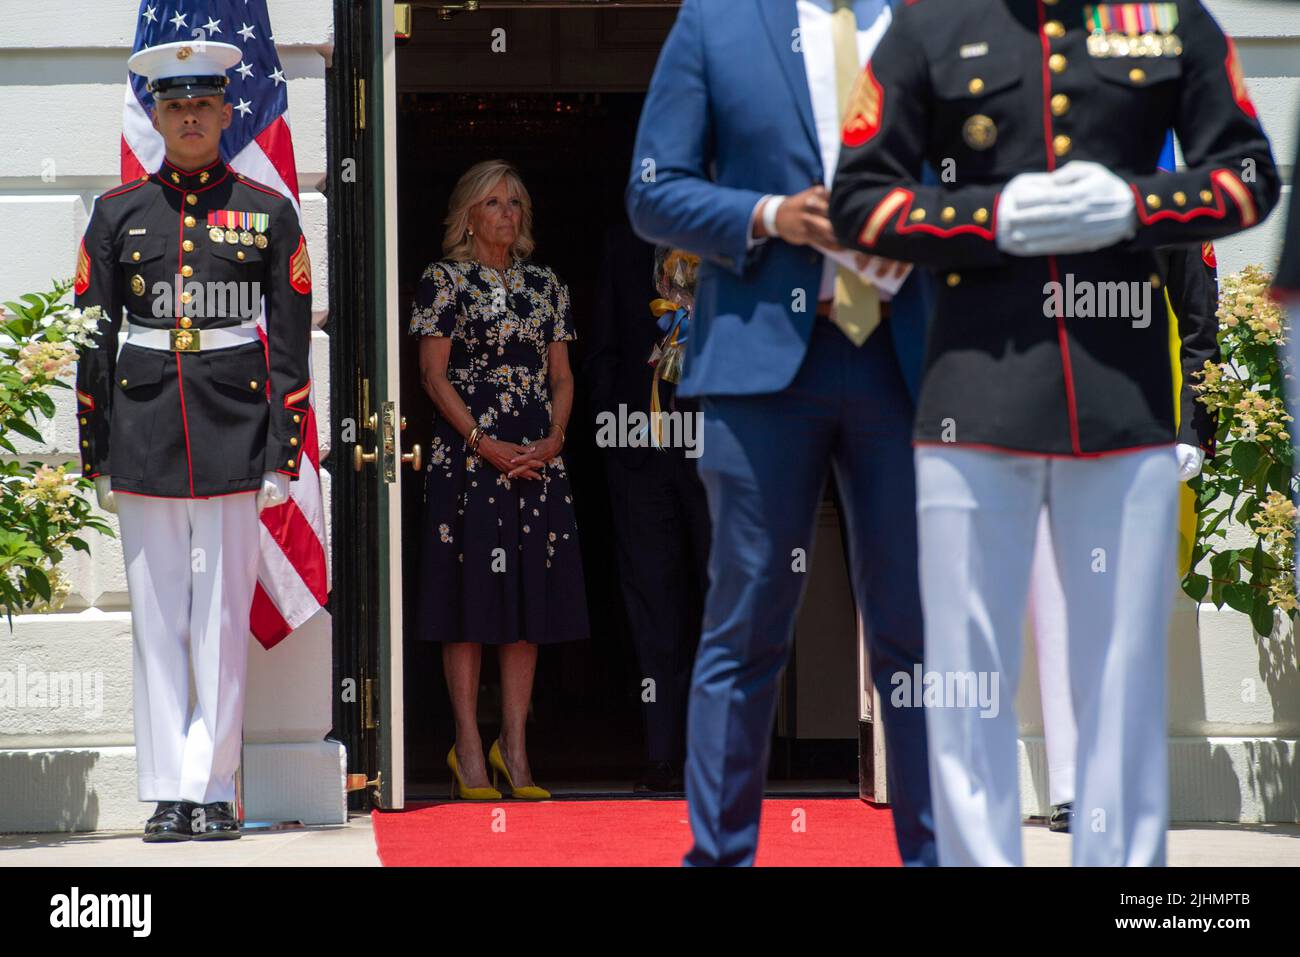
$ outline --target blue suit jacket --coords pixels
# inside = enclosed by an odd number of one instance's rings
[[[802,52],[793,49],[798,20],[796,0],[686,0],[662,49],[640,119],[626,201],[632,228],[646,240],[691,250],[702,257],[680,396],[779,392],[792,381],[804,357],[814,321],[824,259],[816,250],[770,239],[747,251],[751,213],[765,193],[790,195],[825,180]],[[919,390],[926,328],[934,296],[929,276],[916,269],[893,302],[890,322],[899,363],[914,400]],[[803,310],[794,312],[796,290],[803,291]]]

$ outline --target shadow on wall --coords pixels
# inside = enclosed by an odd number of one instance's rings
[[[9,751],[0,763],[0,833],[15,833],[19,818],[7,819],[7,810],[21,817],[23,832],[88,831],[97,829],[100,816],[100,800],[88,785],[92,770],[101,757],[95,750],[61,750],[55,752],[43,751],[26,754],[20,751]],[[33,818],[32,809],[39,806],[40,818]]]

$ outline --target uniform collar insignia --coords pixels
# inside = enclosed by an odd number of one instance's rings
[[[161,182],[175,189],[186,191],[197,191],[211,187],[226,178],[230,171],[221,158],[206,167],[190,171],[183,170],[164,159],[156,175]]]

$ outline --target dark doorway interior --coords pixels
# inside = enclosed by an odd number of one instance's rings
[[[603,235],[607,224],[623,216],[622,198],[642,95],[633,93],[523,93],[512,94],[404,94],[400,103],[398,131],[400,196],[399,251],[403,330],[414,287],[426,264],[440,257],[447,200],[458,177],[477,160],[506,157],[519,168],[533,199],[537,247],[532,260],[551,266],[570,287],[578,336],[570,360],[579,378],[571,423],[591,421],[581,377],[583,345],[597,289]],[[531,762],[540,780],[629,780],[640,760],[642,735],[637,702],[639,675],[618,592],[603,467],[590,429],[571,428],[564,452],[573,484],[584,562],[593,639],[544,649],[539,659],[529,744]],[[403,543],[406,590],[406,726],[408,790],[414,798],[446,778],[445,757],[453,735],[439,645],[417,641],[418,540],[419,483],[407,482],[403,504],[408,533]],[[403,355],[401,401],[408,420],[408,440],[427,446],[435,408],[420,386],[415,349],[408,348]],[[495,652],[485,652],[480,712],[485,742],[495,730],[499,715]]]

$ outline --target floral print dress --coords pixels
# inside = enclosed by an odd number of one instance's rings
[[[421,569],[421,639],[497,644],[519,641],[550,643],[589,637],[582,566],[571,490],[562,455],[550,460],[539,479],[509,478],[486,459],[468,450],[465,438],[440,415],[436,419],[426,468]],[[475,261],[438,261],[425,268],[415,296],[409,330],[412,335],[449,336],[452,340],[447,377],[487,436],[523,445],[543,439],[550,428],[551,403],[548,379],[549,343],[574,339],[568,289],[551,269],[515,258],[504,272]]]

